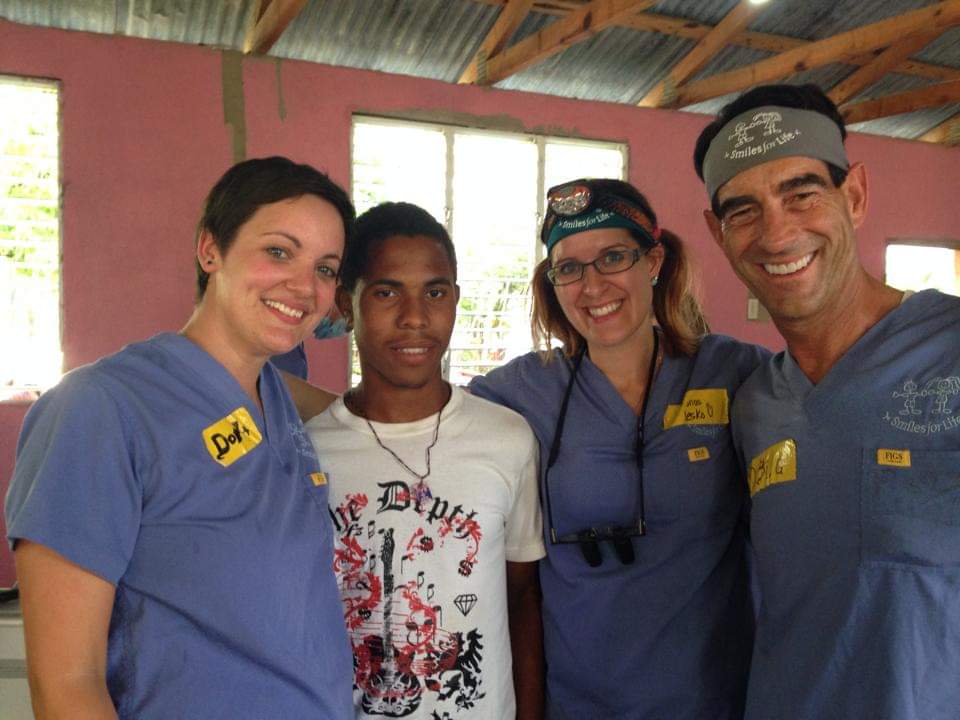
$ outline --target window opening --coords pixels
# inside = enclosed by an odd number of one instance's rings
[[[546,189],[555,184],[580,177],[624,178],[626,174],[626,148],[623,144],[474,129],[454,126],[355,116],[352,135],[353,197],[359,214],[383,201],[408,201],[427,209],[451,234],[457,250],[461,295],[456,325],[445,364],[445,377],[460,385],[531,349],[529,281],[543,251],[537,237]],[[352,385],[359,381],[359,364],[351,343]]]
[[[59,88],[55,82],[0,76],[0,336],[7,351],[0,353],[0,400],[29,400],[58,381],[62,373],[62,355],[60,337],[60,193],[59,170]]]

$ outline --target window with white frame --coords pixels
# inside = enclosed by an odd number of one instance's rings
[[[462,127],[356,116],[353,123],[352,154],[353,198],[359,214],[384,201],[406,201],[422,206],[448,228],[456,247],[461,298],[445,374],[452,383],[462,384],[531,349],[529,280],[543,252],[537,236],[546,189],[564,181],[584,177],[624,179],[626,172],[626,148],[624,144],[472,129]],[[355,353],[352,361],[354,384],[360,378]]]
[[[62,355],[60,343],[60,222],[59,145],[59,90],[56,82],[0,76],[0,337],[5,351],[0,354],[0,400],[31,399],[38,392],[56,383],[62,372]]]
[[[885,254],[885,282],[898,289],[919,291],[925,289],[936,289],[949,294],[960,295],[960,240],[942,238],[933,240],[919,239],[897,239],[888,241]]]

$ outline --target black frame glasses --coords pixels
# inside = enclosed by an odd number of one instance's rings
[[[583,277],[587,266],[592,265],[599,274],[610,275],[625,272],[631,268],[644,256],[649,252],[650,248],[634,248],[636,249],[609,250],[590,261],[583,263],[572,260],[565,260],[549,268],[546,273],[547,280],[554,286],[563,286],[580,281]],[[608,260],[611,254],[618,254],[632,257],[625,266],[617,266],[613,269],[602,264],[601,261]],[[560,274],[562,268],[576,266],[579,270],[575,277]]]
[[[659,335],[653,330],[653,351],[650,363],[647,386],[637,423],[635,439],[635,454],[638,473],[639,497],[639,517],[636,523],[630,526],[593,526],[573,533],[559,534],[554,526],[549,476],[559,454],[569,401],[586,349],[585,344],[575,357],[570,376],[561,405],[553,440],[545,469],[543,483],[550,545],[577,544],[585,560],[591,568],[602,565],[601,542],[610,542],[620,562],[625,565],[632,564],[635,560],[632,538],[646,536],[643,461],[644,419],[655,373],[659,350]]]

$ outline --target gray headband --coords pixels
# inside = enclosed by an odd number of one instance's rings
[[[832,119],[816,111],[776,106],[765,106],[751,109],[731,119],[711,141],[704,160],[702,175],[711,201],[721,186],[738,174],[757,165],[788,156],[803,156],[819,159],[847,170],[849,165],[839,128]]]

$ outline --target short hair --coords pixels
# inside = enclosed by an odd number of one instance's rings
[[[663,331],[665,349],[668,354],[692,356],[697,350],[701,338],[709,329],[693,289],[693,276],[681,238],[661,227],[660,242],[664,249],[664,259],[657,284],[653,287],[653,308],[657,323]],[[567,318],[547,277],[552,262],[549,256],[535,267],[531,283],[533,300],[531,324],[534,343],[544,351],[544,358],[548,361],[554,356],[549,349],[556,338],[561,344],[563,354],[571,358],[583,347],[585,340]],[[599,190],[624,198],[643,212],[653,226],[658,226],[657,217],[646,197],[631,184],[618,180],[600,179],[590,181]],[[637,231],[627,229],[631,236],[641,247],[649,247],[649,239]]]
[[[836,105],[817,85],[808,83],[803,85],[775,84],[758,86],[744,93],[723,107],[712,122],[703,130],[697,140],[694,152],[694,167],[699,178],[703,181],[703,166],[707,152],[712,141],[724,126],[735,117],[755,107],[776,106],[808,110],[820,113],[833,121],[839,129],[843,142],[847,134],[844,121]],[[842,185],[848,175],[846,170],[830,163],[826,163],[831,180],[837,188]],[[720,214],[716,194],[711,199],[712,210],[716,214]]]
[[[232,166],[218,181],[207,195],[197,230],[196,242],[204,231],[210,234],[222,254],[226,255],[233,243],[239,230],[262,206],[307,195],[314,195],[330,203],[338,212],[344,224],[345,247],[349,247],[355,211],[347,193],[326,175],[309,165],[296,163],[284,157],[275,156],[243,161]],[[198,302],[204,296],[210,276],[196,259],[197,287]]]
[[[365,275],[372,253],[377,245],[392,236],[423,236],[436,240],[446,252],[456,281],[457,265],[455,248],[446,228],[424,209],[411,203],[403,202],[384,202],[361,214],[356,220],[353,239],[345,254],[340,270],[340,283],[345,290],[352,293],[358,281]]]

